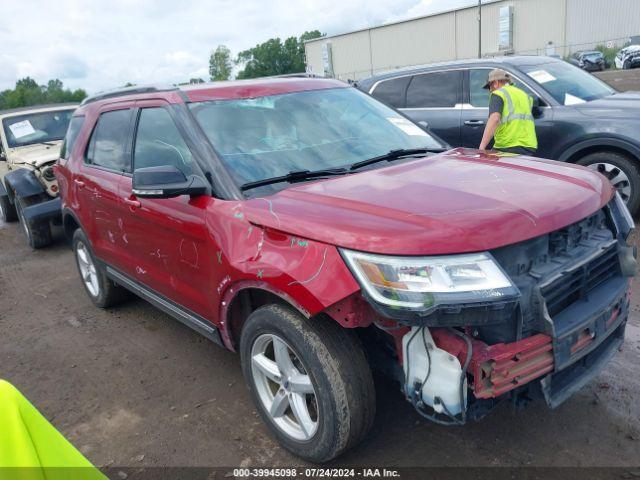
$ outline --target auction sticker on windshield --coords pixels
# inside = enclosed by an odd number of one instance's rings
[[[29,120],[25,120],[12,124],[9,127],[12,133],[16,139],[18,139],[35,133],[35,130],[31,124]]]
[[[416,125],[404,118],[398,117],[388,117],[387,120],[401,130],[406,134],[412,136],[427,136],[426,132]]]
[[[529,73],[528,75],[533,79],[539,83],[542,84],[550,82],[556,80],[556,77],[555,77],[545,70],[537,70]]]

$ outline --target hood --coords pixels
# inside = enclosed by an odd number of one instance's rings
[[[635,92],[632,91],[623,93],[617,93],[604,98],[580,104],[575,105],[576,110],[583,114],[590,116],[603,117],[614,117],[627,119],[640,116],[640,92]]]
[[[37,144],[14,148],[9,151],[9,154],[12,162],[16,164],[28,164],[38,168],[44,164],[49,163],[58,159],[60,155],[61,142],[49,142],[54,145]]]
[[[613,189],[604,177],[583,167],[520,156],[489,154],[467,149],[457,149],[440,155],[350,175],[293,186],[270,196],[247,200],[244,206],[246,216],[252,223],[345,248],[375,253],[403,255],[426,255],[459,253],[489,250],[545,234],[581,220],[604,206],[612,197]]]

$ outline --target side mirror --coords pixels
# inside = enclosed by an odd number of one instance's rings
[[[430,130],[429,123],[426,121],[419,121],[418,124],[421,127],[426,131],[428,131]]]
[[[4,151],[0,151],[0,161],[5,161],[7,160],[6,155]]]
[[[182,171],[173,166],[161,166],[155,167],[140,168],[134,171],[132,192],[136,197],[147,198],[170,198],[182,195],[198,196],[206,193],[208,188],[204,180],[200,177],[195,175],[191,175],[187,178]]]

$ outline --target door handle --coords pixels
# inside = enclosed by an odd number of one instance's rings
[[[74,182],[78,187],[82,188],[86,185],[85,184],[83,181],[76,179],[74,179]]]
[[[485,124],[486,123],[482,120],[468,120],[464,122],[465,125],[470,126],[480,126]]]
[[[126,198],[123,198],[124,203],[130,206],[130,207],[137,208],[141,207],[141,203],[140,201],[128,198],[124,197]]]

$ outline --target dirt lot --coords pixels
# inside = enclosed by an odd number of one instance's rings
[[[640,69],[634,69],[632,70],[610,70],[603,72],[599,72],[595,74],[604,81],[608,83],[614,88],[619,91],[640,91]]]
[[[98,466],[283,466],[301,463],[276,445],[259,419],[245,389],[238,358],[206,340],[143,301],[135,300],[114,310],[95,309],[82,289],[71,253],[63,241],[48,249],[31,252],[16,224],[0,225],[0,376],[16,385],[70,441]],[[362,445],[339,460],[341,465],[412,466],[637,466],[640,453],[640,290],[636,285],[625,347],[596,380],[554,412],[539,403],[516,415],[505,405],[482,421],[462,427],[442,427],[420,420],[392,383],[377,381],[378,413],[373,430]],[[639,90],[640,71],[604,73],[615,86]]]
[[[63,241],[45,250],[33,252],[27,247],[17,224],[0,225],[0,376],[15,384],[60,431],[98,466],[205,466],[292,465],[300,462],[273,442],[256,413],[246,392],[237,356],[219,348],[139,299],[111,311],[94,308],[81,286],[71,252]],[[640,294],[637,290],[625,347],[595,381],[554,412],[539,403],[515,415],[506,404],[480,422],[461,427],[440,427],[420,420],[393,385],[381,380],[377,384],[379,410],[373,431],[362,445],[339,460],[344,465],[433,466],[454,465],[637,466],[640,447]]]

